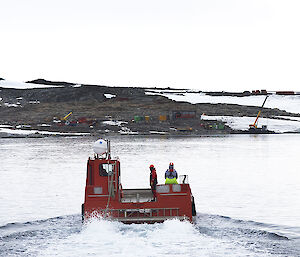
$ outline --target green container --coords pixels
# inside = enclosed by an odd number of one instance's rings
[[[220,123],[222,124],[218,124],[218,129],[223,130],[224,130],[225,127],[224,124]]]
[[[141,121],[141,117],[139,116],[134,116],[134,121],[137,122]]]

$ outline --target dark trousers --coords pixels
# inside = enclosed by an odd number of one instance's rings
[[[155,183],[152,187],[151,185],[151,188],[154,198],[158,197],[157,196],[156,189],[156,185]]]

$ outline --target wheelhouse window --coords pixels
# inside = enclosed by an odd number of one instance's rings
[[[99,172],[100,176],[109,176],[113,175],[114,165],[115,164],[111,164],[103,163],[99,165]]]

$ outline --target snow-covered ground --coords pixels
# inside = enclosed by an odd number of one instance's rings
[[[35,135],[54,136],[56,135],[61,136],[82,136],[91,135],[88,133],[69,133],[55,132],[43,131],[35,130],[31,130],[25,129],[27,130],[18,129],[14,129],[10,128],[6,125],[0,125],[0,134],[10,135],[17,136],[28,136]]]
[[[146,92],[146,94],[151,95],[161,95],[166,97],[172,100],[177,101],[188,102],[193,104],[200,103],[218,103],[235,104],[249,106],[261,106],[265,98],[265,95],[249,96],[240,97],[224,96],[211,96],[204,93],[199,93],[189,92],[174,94],[176,93],[169,93],[169,91],[164,92],[160,91],[156,93],[154,92]],[[269,96],[266,102],[264,107],[269,108],[276,108],[287,111],[293,113],[300,113],[300,95],[291,95],[289,96],[277,95],[274,94]]]
[[[267,125],[268,130],[269,130],[280,133],[287,132],[300,132],[300,118],[297,122],[297,120],[284,120],[276,119],[260,118],[259,120],[258,127],[260,127],[263,125]],[[251,117],[243,117],[221,116],[213,116],[203,115],[202,114],[201,119],[206,120],[219,120],[224,122],[230,127],[235,130],[245,130],[249,129],[249,124],[253,124],[255,118]]]
[[[288,120],[299,121],[300,123],[300,117],[296,117],[286,116],[277,116],[276,118]]]
[[[126,124],[129,122],[122,121],[118,121],[110,120],[108,121],[103,121],[102,123],[106,125],[115,126],[121,126],[122,124]]]
[[[159,95],[164,96],[174,101],[187,102],[194,104],[199,103],[218,103],[235,104],[247,106],[261,106],[264,101],[266,96],[262,95],[238,97],[226,96],[212,96],[201,93],[189,91],[184,92],[182,91],[175,92],[168,90],[150,90],[145,94],[152,95]],[[258,126],[267,125],[268,129],[277,132],[300,132],[300,118],[298,117],[281,116],[274,119],[260,118]],[[264,107],[269,108],[275,108],[298,114],[300,113],[300,95],[292,95],[286,96],[273,94],[268,97]],[[230,127],[235,130],[247,130],[250,124],[254,123],[255,117],[243,117],[221,116],[212,116],[202,115],[201,119],[206,120],[219,120],[225,122]]]
[[[7,88],[23,89],[40,88],[47,88],[56,87],[60,87],[62,86],[46,85],[30,83],[20,82],[5,80],[0,80],[0,87]]]

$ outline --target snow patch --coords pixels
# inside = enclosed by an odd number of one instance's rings
[[[25,136],[37,134],[44,135],[48,135],[48,136],[52,135],[53,136],[57,135],[66,136],[79,136],[90,135],[90,133],[69,133],[55,132],[43,131],[35,130],[31,130],[13,129],[0,127],[0,133],[4,133],[10,135],[23,135]],[[20,127],[24,127],[26,125],[20,125]],[[2,124],[1,126],[3,126]]]
[[[122,124],[126,124],[129,122],[121,121],[114,121],[110,120],[112,121],[103,121],[102,123],[106,125],[115,126],[121,126]]]
[[[41,102],[37,100],[33,100],[35,101],[29,101],[29,104],[39,104]]]
[[[19,125],[18,126],[17,124],[16,129],[27,128],[31,128],[31,125],[21,124]]]
[[[116,97],[116,95],[110,94],[104,94],[104,96],[108,99],[110,99]]]
[[[130,131],[120,131],[118,132],[122,135],[138,135],[139,133],[138,132]]]
[[[51,125],[49,124],[39,124],[36,126],[41,127],[51,127]]]
[[[262,125],[266,125],[268,129],[269,130],[280,133],[289,132],[298,132],[300,129],[300,122],[298,121],[286,120],[274,119],[264,118],[260,118],[258,122],[258,127],[261,127]],[[249,128],[249,124],[253,124],[255,117],[244,117],[222,116],[214,116],[202,115],[201,118],[203,120],[219,120],[223,122],[227,125],[234,130],[248,130]]]
[[[121,127],[121,130],[117,131],[122,135],[136,135],[139,133],[137,132],[131,131],[129,128],[125,127]]]
[[[12,107],[17,108],[15,107],[20,107],[20,105],[16,104],[8,103],[4,103],[4,106],[8,107]]]
[[[188,102],[193,104],[202,103],[209,103],[216,104],[220,103],[231,104],[235,104],[247,106],[256,106],[260,107],[262,104],[266,96],[262,95],[257,95],[240,97],[230,96],[214,96],[206,95],[205,93],[201,93],[189,92],[178,94],[174,94],[162,92],[157,93],[153,92],[146,92],[147,95],[159,95],[164,96],[172,100],[180,102]],[[287,96],[283,95],[270,95],[267,100],[264,107],[267,108],[276,108],[290,112],[295,113],[300,113],[300,95],[291,95]]]
[[[62,87],[64,86],[47,85],[38,84],[30,83],[20,82],[5,80],[1,80],[0,83],[0,87],[7,88],[23,89],[40,88],[47,88],[58,87]]]
[[[163,135],[167,134],[167,132],[159,131],[149,131],[150,134],[154,134]]]
[[[282,119],[295,121],[299,121],[300,123],[300,117],[285,116],[276,116],[276,118]]]
[[[0,123],[0,128],[13,128],[13,126],[4,124],[1,125]]]

